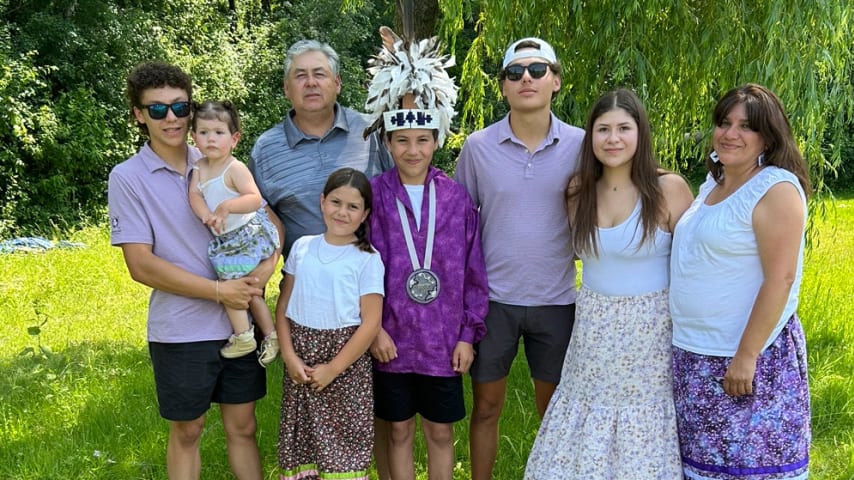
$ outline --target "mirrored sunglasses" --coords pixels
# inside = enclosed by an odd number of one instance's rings
[[[539,62],[535,62],[526,66],[516,64],[507,66],[504,70],[504,77],[508,80],[513,81],[517,81],[521,79],[525,71],[527,70],[532,79],[536,79],[543,78],[551,66],[547,63]]]
[[[191,103],[188,101],[183,101],[170,104],[157,104],[143,105],[140,107],[147,109],[150,117],[155,120],[165,119],[170,109],[176,117],[180,118],[187,117],[191,112]]]

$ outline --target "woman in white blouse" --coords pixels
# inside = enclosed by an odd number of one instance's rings
[[[710,171],[696,198],[676,226],[672,248],[670,301],[673,320],[674,392],[684,473],[687,479],[800,479],[808,477],[810,418],[805,339],[796,311],[801,278],[809,182],[807,165],[798,149],[781,102],[776,95],[761,85],[749,84],[727,91],[714,109],[713,149],[707,162]]]

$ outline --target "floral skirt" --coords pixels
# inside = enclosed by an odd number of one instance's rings
[[[278,455],[281,480],[332,478],[340,480],[367,480],[373,446],[373,389],[370,356],[364,354],[320,392],[316,392],[307,385],[295,385],[285,373],[283,380],[283,393],[279,434]],[[314,329],[290,322],[292,340],[297,355],[309,366],[331,361],[353,335],[357,326],[328,330]]]
[[[681,450],[685,477],[692,480],[723,479],[755,480],[780,479],[806,479],[808,474],[808,455],[811,433],[806,349],[803,331],[797,317],[793,315],[775,341],[758,357],[752,395],[732,397],[725,393],[719,379],[724,375],[732,358],[701,355],[673,347],[674,377],[674,393],[678,415]]]
[[[255,216],[245,225],[237,229],[215,237],[210,242],[208,248],[208,255],[219,279],[226,280],[245,277],[263,260],[271,256],[279,246],[278,231],[266,214],[266,210],[262,208],[257,211]]]
[[[583,287],[578,294],[576,320],[564,364],[560,382],[550,402],[527,463],[525,480],[581,479],[614,480],[682,480],[672,389],[671,355],[672,325],[669,313],[667,290],[636,296],[605,296]]]

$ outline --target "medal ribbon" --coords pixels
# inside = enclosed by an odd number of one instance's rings
[[[427,241],[425,250],[424,269],[430,270],[435,233],[436,207],[435,182],[431,181],[429,188],[428,199],[428,222]],[[396,200],[399,216],[412,266],[414,271],[421,269],[418,260],[410,227],[402,201],[398,198]]]

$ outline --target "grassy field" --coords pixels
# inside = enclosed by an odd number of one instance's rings
[[[145,320],[148,290],[130,280],[118,249],[109,246],[105,228],[87,228],[70,239],[86,243],[88,248],[29,254],[0,255],[0,443],[0,479],[165,479],[164,455],[167,423],[158,416],[151,372],[145,341]],[[816,222],[817,240],[806,261],[800,313],[807,333],[813,413],[813,442],[811,454],[812,478],[822,480],[854,479],[854,301],[854,201],[849,197],[830,209],[825,220]],[[517,360],[510,381],[511,388],[502,425],[496,480],[519,480],[538,425],[525,365]],[[267,479],[276,478],[276,442],[282,372],[280,363],[268,368],[268,396],[258,403],[259,439]],[[211,410],[202,443],[203,479],[230,479],[221,424],[216,408]],[[468,478],[467,420],[457,427],[457,479]],[[419,478],[426,478],[422,445],[420,449]]]

